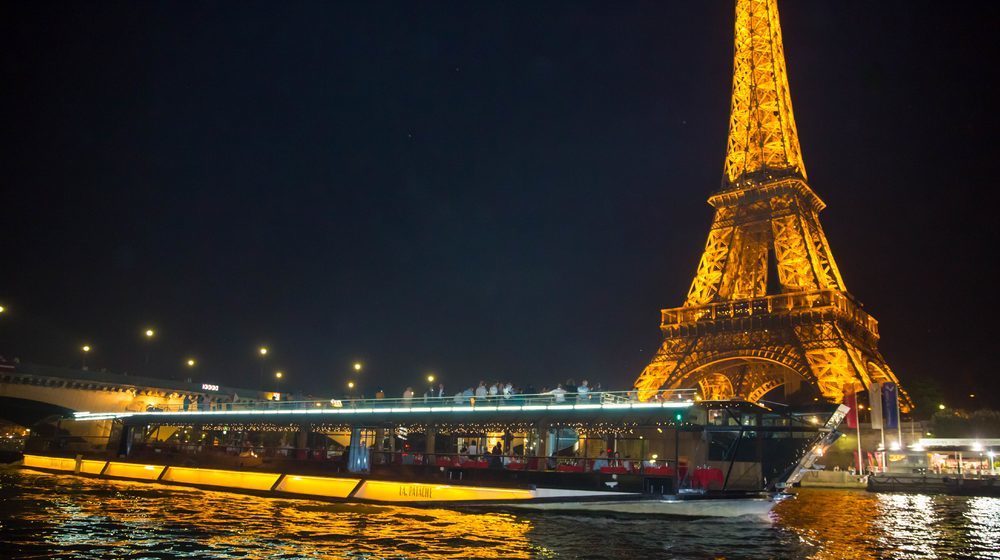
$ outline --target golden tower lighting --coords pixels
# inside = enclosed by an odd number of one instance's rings
[[[650,398],[662,389],[697,388],[705,400],[739,398],[756,401],[780,386],[793,393],[802,382],[814,385],[828,401],[841,402],[847,389],[866,388],[873,382],[898,382],[878,348],[878,324],[847,291],[817,214],[826,206],[808,184],[792,109],[776,0],[736,0],[733,80],[728,140],[721,187],[707,201],[716,210],[705,247],[683,306],[661,311],[662,346],[634,384],[642,401]],[[905,412],[912,406],[907,394],[900,388],[901,409]]]

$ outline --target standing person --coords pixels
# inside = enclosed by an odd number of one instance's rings
[[[510,399],[513,394],[513,387],[512,383],[508,381],[503,387],[502,395],[504,399]]]
[[[503,466],[502,458],[503,452],[503,448],[500,442],[498,440],[491,451],[490,468],[502,468]]]
[[[575,399],[577,392],[577,388],[575,380],[571,378],[566,380],[564,387],[566,391],[570,396],[570,399]]]
[[[491,385],[488,390],[489,395],[492,399],[498,396],[500,390],[499,386],[499,382],[498,382]]]
[[[588,385],[588,382],[585,378],[577,388],[578,400],[589,400],[590,396],[589,393],[590,389]]]
[[[191,400],[189,395],[185,395],[182,402],[183,409],[185,412],[188,411],[191,404]]]
[[[479,385],[475,391],[475,396],[478,398],[484,398],[487,396],[488,392],[484,381],[480,381]]]
[[[477,443],[474,439],[468,446],[468,456],[471,461],[476,461],[479,453]]]
[[[556,403],[562,403],[566,401],[565,395],[567,394],[567,390],[563,388],[562,384],[558,384],[556,389],[549,391],[550,394],[552,394]]]
[[[414,392],[411,387],[408,386],[403,392],[402,396],[406,404],[409,404],[412,400],[414,396]]]
[[[444,398],[445,396],[445,392],[444,394],[445,388],[442,382],[438,386],[437,392],[436,396],[439,398]]]

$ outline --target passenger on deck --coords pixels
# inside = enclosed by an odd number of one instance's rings
[[[484,398],[487,396],[488,392],[484,381],[481,381],[475,391],[475,396],[478,398]]]
[[[581,384],[577,387],[578,399],[582,401],[589,399],[589,393],[590,389],[587,380],[582,380]]]
[[[510,399],[513,394],[513,387],[512,383],[508,382],[503,386],[502,393],[504,399]]]
[[[479,452],[477,444],[474,440],[473,442],[469,444],[468,449],[468,453],[469,459],[473,461],[477,461],[478,459]]]
[[[600,471],[601,468],[608,466],[608,457],[607,450],[602,449],[598,458],[594,461],[592,471]]]
[[[443,383],[440,383],[437,389],[436,396],[436,397],[440,398],[444,398],[445,396]]]
[[[407,387],[404,391],[402,395],[405,404],[410,404],[414,396],[414,392],[412,387]]]
[[[549,391],[550,394],[552,394],[556,403],[560,403],[565,402],[566,399],[565,396],[567,392],[563,387],[562,384],[558,384],[556,389]]]

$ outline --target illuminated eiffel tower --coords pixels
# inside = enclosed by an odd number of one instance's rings
[[[661,389],[698,388],[704,399],[742,398],[755,402],[779,386],[792,393],[804,382],[814,385],[821,397],[840,403],[847,388],[866,388],[873,382],[897,381],[878,348],[878,322],[848,293],[817,215],[826,206],[808,185],[795,126],[785,64],[776,0],[738,0],[736,6],[734,70],[729,132],[722,188],[707,200],[716,210],[703,254],[683,307],[662,310],[661,328],[664,339],[660,349],[635,382],[641,400],[648,400]],[[902,409],[910,408],[909,398],[901,392]]]

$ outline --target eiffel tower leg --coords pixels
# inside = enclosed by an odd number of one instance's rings
[[[662,386],[675,374],[678,364],[682,360],[690,345],[686,340],[669,338],[664,340],[656,355],[646,367],[635,382],[634,386],[638,392],[638,398],[642,401],[646,401],[659,391]]]
[[[863,361],[862,354],[858,347],[851,343],[837,327],[830,322],[796,327],[795,331],[802,345],[805,357],[816,379],[816,384],[823,397],[833,402],[840,403],[844,400],[844,386],[860,384],[867,387],[871,381]]]

